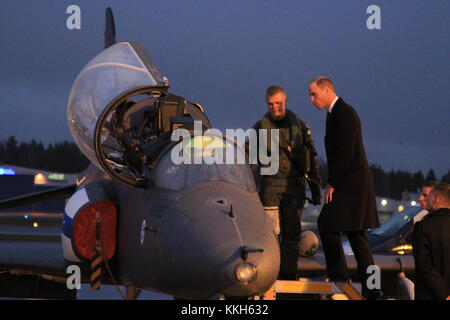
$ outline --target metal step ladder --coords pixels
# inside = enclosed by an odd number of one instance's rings
[[[262,297],[263,300],[275,300],[278,293],[300,294],[311,294],[330,295],[332,300],[364,300],[360,293],[348,282],[334,282],[318,281],[307,278],[301,278],[298,280],[277,280],[274,284]]]

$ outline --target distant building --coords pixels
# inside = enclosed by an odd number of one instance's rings
[[[51,189],[71,185],[76,183],[77,175],[75,174],[66,174],[46,171],[4,164],[0,164],[0,200],[19,196],[31,193],[40,192]],[[3,211],[16,212],[28,211],[37,212],[64,212],[65,200],[58,200],[60,201],[55,201],[25,206],[23,207],[5,210]]]
[[[411,198],[411,194],[406,190],[404,190],[401,194],[401,200],[404,201],[409,201],[413,200]]]

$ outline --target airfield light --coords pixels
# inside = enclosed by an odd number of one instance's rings
[[[34,222],[33,225],[33,227],[37,228],[39,225],[37,222]]]
[[[65,180],[65,176],[64,174],[52,173],[48,175],[48,179],[53,180]]]
[[[39,173],[35,175],[34,183],[38,185],[47,184],[47,179],[44,174],[40,173]]]
[[[411,200],[411,206],[416,206],[417,202],[413,200],[412,202]]]
[[[15,175],[16,173],[17,172],[13,169],[9,168],[0,168],[0,175]]]
[[[392,248],[392,252],[393,251],[398,254],[403,255],[407,253],[412,251],[412,245],[406,244],[407,245],[402,245]]]
[[[382,199],[381,201],[381,205],[384,206],[388,205],[387,204],[387,200],[386,199]]]
[[[403,205],[399,205],[398,208],[398,212],[400,212],[404,210],[404,206]]]
[[[242,262],[236,267],[235,272],[235,276],[238,281],[243,284],[247,284],[250,282],[255,280],[257,276],[257,268],[252,264],[248,262]]]

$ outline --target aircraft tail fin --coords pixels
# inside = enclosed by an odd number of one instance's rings
[[[116,35],[114,18],[112,10],[109,6],[106,10],[105,15],[105,45],[104,47],[105,49],[116,43]]]

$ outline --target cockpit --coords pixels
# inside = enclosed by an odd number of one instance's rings
[[[174,190],[180,190],[201,182],[212,181],[225,181],[241,187],[252,193],[257,191],[252,172],[249,166],[239,163],[238,159],[245,159],[245,151],[234,142],[219,135],[211,135],[199,136],[192,135],[189,141],[184,142],[184,146],[190,153],[187,163],[175,159],[178,155],[179,148],[175,145],[167,149],[159,158],[152,174],[152,179],[155,184],[161,187]],[[210,161],[206,162],[206,157],[210,157]]]
[[[74,82],[70,93],[67,107],[69,128],[77,145],[92,163],[116,179],[135,186],[144,186],[149,179],[156,159],[161,151],[171,143],[170,137],[173,131],[180,127],[191,128],[194,121],[200,121],[204,130],[212,127],[201,106],[178,96],[168,93],[168,82],[144,51],[138,44],[130,42],[120,42],[105,49],[84,67]]]
[[[153,88],[150,92],[145,89],[134,91],[129,95],[125,95],[110,108],[106,109],[96,126],[95,135],[96,156],[103,169],[114,177],[122,181],[133,185],[144,186],[149,180],[157,158],[166,147],[172,144],[171,137],[172,133],[179,128],[184,128],[191,131],[195,121],[199,121],[203,130],[209,129],[210,123],[199,105],[190,102],[181,97],[164,93]]]

